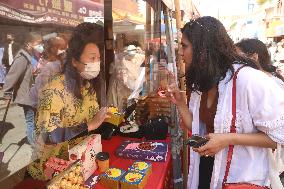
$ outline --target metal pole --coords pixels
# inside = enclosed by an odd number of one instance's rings
[[[187,188],[188,172],[188,149],[187,145],[183,145],[183,188],[185,189]],[[180,30],[182,26],[181,25],[181,18],[180,5],[180,1],[178,0],[176,0],[174,1],[175,5],[176,23],[177,30]],[[180,55],[177,55],[178,58],[179,72],[178,76],[184,76],[185,72],[185,64],[183,63]],[[185,83],[185,79],[186,78],[182,77],[180,79],[180,87],[182,91],[186,90]],[[185,128],[183,134],[183,139],[185,142],[188,138],[188,132]],[[179,35],[177,35],[178,45],[178,49],[179,51],[181,47],[180,43],[181,39],[180,40]],[[184,95],[185,100],[186,99],[186,95]]]
[[[171,106],[172,112],[171,118],[173,123],[173,127],[170,127],[171,141],[171,151],[173,160],[172,163],[173,174],[174,184],[174,189],[182,189],[183,187],[182,165],[181,160],[180,152],[181,152],[183,142],[182,141],[182,133],[183,133],[180,127],[179,126],[179,116],[176,107],[173,105]],[[164,5],[163,7],[164,17],[166,37],[167,40],[168,64],[172,64],[173,70],[172,70],[174,75],[177,76],[177,74],[175,52],[173,45],[173,29],[170,17],[171,17],[169,9]],[[178,82],[177,80],[174,82]]]

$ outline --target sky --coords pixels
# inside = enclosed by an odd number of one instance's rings
[[[197,6],[202,16],[211,16],[218,17],[218,13],[219,11],[219,16],[222,16],[246,14],[248,10],[248,4],[249,0],[193,0]]]

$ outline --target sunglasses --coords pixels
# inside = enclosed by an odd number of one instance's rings
[[[191,19],[190,18],[189,26],[193,26],[195,24],[199,25],[202,29],[203,28],[208,32],[210,32],[210,30],[206,27],[202,25],[202,24],[195,20],[197,19],[195,18]]]

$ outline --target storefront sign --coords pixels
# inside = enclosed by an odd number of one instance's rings
[[[55,24],[71,26],[75,26],[84,21],[84,17],[94,17],[101,20],[104,15],[104,9],[103,4],[98,3],[88,0],[34,0],[18,0],[16,1],[12,0],[0,1],[0,17],[4,17],[6,18],[24,22],[39,24],[46,23],[51,23]]]
[[[284,22],[280,20],[275,20],[271,22],[270,21],[269,26],[266,32],[266,37],[278,37],[284,35],[284,26],[283,28]]]

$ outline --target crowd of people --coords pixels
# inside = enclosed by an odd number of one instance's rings
[[[198,18],[186,23],[182,29],[181,48],[179,52],[186,66],[186,83],[187,89],[190,93],[189,106],[186,102],[177,85],[173,83],[168,88],[167,95],[177,107],[183,126],[195,135],[205,136],[209,141],[201,147],[190,148],[190,159],[188,183],[188,189],[214,189],[225,188],[232,183],[245,183],[246,187],[255,186],[263,188],[268,188],[272,186],[268,154],[278,147],[284,145],[284,78],[273,64],[270,57],[271,49],[267,49],[264,43],[256,39],[245,39],[235,44],[229,36],[221,22],[215,18],[207,16]],[[12,93],[14,102],[23,108],[25,116],[29,143],[33,146],[37,157],[42,157],[29,166],[29,173],[35,178],[44,180],[43,168],[44,162],[52,155],[62,155],[67,144],[76,143],[78,138],[99,127],[104,120],[110,116],[109,110],[105,107],[101,107],[98,99],[99,89],[98,75],[100,74],[100,64],[104,42],[102,38],[103,28],[99,25],[88,23],[82,23],[76,27],[69,42],[60,37],[51,37],[44,45],[41,35],[34,33],[29,33],[23,46],[14,56],[11,64],[8,56],[8,70],[3,88],[6,99]]]

